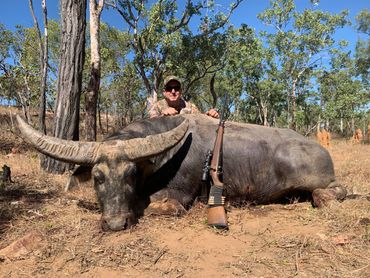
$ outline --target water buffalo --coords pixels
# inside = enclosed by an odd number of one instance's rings
[[[43,135],[25,123],[21,118],[17,117],[18,125],[23,137],[39,151],[55,159],[80,165],[91,171],[97,196],[102,212],[102,228],[114,230],[126,229],[137,221],[151,201],[150,208],[158,211],[176,213],[188,208],[200,194],[202,170],[207,150],[213,149],[218,120],[199,114],[193,114],[142,120],[133,123],[101,142],[83,142],[63,140]],[[308,139],[289,129],[273,128],[250,124],[245,124],[226,121],[225,126],[223,156],[225,194],[228,201],[250,201],[258,204],[272,202],[293,191],[299,190],[312,192],[313,202],[320,206],[330,200],[345,198],[346,191],[336,182],[332,161],[328,151],[315,142]]]

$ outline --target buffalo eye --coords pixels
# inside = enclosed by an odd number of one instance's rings
[[[137,169],[136,165],[130,165],[125,169],[124,176],[125,178],[130,177],[136,175],[137,171]]]
[[[94,180],[96,184],[100,184],[104,183],[105,179],[105,175],[100,171],[96,171],[94,174]]]

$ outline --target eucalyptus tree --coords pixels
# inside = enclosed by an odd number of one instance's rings
[[[276,125],[276,118],[281,114],[282,88],[281,84],[277,82],[278,74],[274,58],[270,50],[265,48],[260,40],[252,37],[253,38],[245,42],[242,41],[242,45],[235,49],[244,49],[245,54],[238,60],[241,63],[239,67],[242,72],[243,81],[246,96],[244,100],[244,109],[248,109],[243,113],[248,117],[248,121],[267,126]]]
[[[46,0],[42,0],[42,5],[41,3],[43,14],[44,32],[44,36],[42,37],[38,21],[35,15],[33,5],[33,0],[29,0],[29,5],[31,13],[34,23],[34,27],[36,31],[39,51],[40,76],[40,80],[39,113],[39,130],[44,134],[46,134],[45,118],[46,108],[47,73],[48,57],[48,26],[47,11]]]
[[[370,12],[367,10],[369,9],[362,9],[356,17],[357,25],[357,30],[362,33],[367,34],[369,37],[370,35]]]
[[[347,123],[348,128],[346,133],[352,134],[354,131],[357,124],[356,119],[360,118],[366,109],[366,105],[370,102],[370,97],[363,83],[357,78],[355,78],[356,69],[355,60],[350,57],[350,52],[333,51],[330,65],[332,69],[323,71],[318,79],[320,87],[322,112],[323,119],[326,123],[327,127],[331,124],[339,124],[331,128],[333,129],[337,128],[341,133],[345,133],[345,128],[344,123]]]
[[[134,57],[134,63],[136,70],[141,77],[148,97],[152,95],[155,102],[164,75],[167,71],[167,62],[171,51],[182,43],[184,36],[188,36],[193,33],[189,26],[192,19],[198,18],[201,28],[198,33],[207,36],[213,33],[224,26],[228,20],[231,13],[235,10],[242,0],[238,0],[230,5],[229,10],[225,13],[217,12],[211,16],[201,17],[201,14],[211,8],[208,4],[214,2],[203,0],[197,2],[189,0],[185,1],[184,7],[179,8],[178,1],[170,0],[163,0],[157,1],[151,4],[147,1],[143,0],[107,0],[106,4],[118,11],[124,21],[128,26],[128,32],[131,36],[130,45],[132,46]],[[176,62],[180,64],[183,60]]]
[[[142,113],[145,109],[146,100],[146,96],[145,91],[143,92],[142,82],[135,69],[134,65],[128,61],[123,68],[121,72],[114,77],[109,87],[111,101],[115,104],[113,105],[115,114],[117,115],[116,119],[116,126],[119,127],[125,126],[136,118],[144,117]]]
[[[356,52],[355,56],[356,58],[356,62],[357,74],[362,76],[364,83],[368,83],[369,76],[370,58],[370,14],[368,10],[364,8],[356,17],[356,28],[359,33],[363,35],[364,38],[359,38],[356,44]]]
[[[96,141],[97,126],[96,124],[97,120],[96,118],[98,97],[100,84],[101,72],[101,64],[100,41],[100,18],[103,8],[104,4],[104,0],[100,0],[97,4],[96,0],[89,0],[90,22],[89,26],[90,28],[90,77],[87,89],[85,93],[85,108],[86,112],[85,119],[86,140],[91,141]]]
[[[51,19],[49,20],[48,21],[48,70],[49,72],[48,76],[49,82],[54,82],[57,78],[58,66],[60,57],[61,33],[61,25],[60,21]],[[55,85],[51,87],[49,85],[48,87],[49,91],[55,92]],[[48,96],[54,98],[55,98],[55,93],[54,96]]]
[[[13,33],[9,30],[6,29],[4,25],[0,23],[0,97],[3,99],[12,99],[12,95],[10,93],[11,76],[11,71],[12,67],[10,61],[8,60],[12,58],[11,53],[12,46],[14,39]]]
[[[11,57],[10,50],[11,52],[11,47],[13,40],[13,35],[11,31],[6,29],[4,25],[0,23],[0,72],[2,75],[6,72],[8,65],[7,60]]]
[[[58,69],[57,90],[57,96],[54,114],[53,133],[54,137],[72,140],[79,140],[79,126],[80,98],[82,86],[82,72],[84,64],[85,52],[86,5],[86,0],[61,0],[61,7],[62,29],[59,65]],[[66,170],[73,168],[73,165],[47,158],[42,165],[45,170],[55,173],[62,173]]]
[[[28,111],[31,106],[34,109],[40,108],[40,82],[40,78],[42,74],[42,68],[40,66],[40,57],[39,36],[36,28],[26,28],[22,26],[16,26],[15,31],[4,30],[4,32],[0,30],[1,41],[0,46],[0,77],[1,81],[0,83],[1,95],[12,101],[16,101],[22,108],[26,118],[29,119]],[[50,46],[48,52],[50,56],[47,65],[47,72],[51,71],[51,75],[47,75],[45,90],[47,102],[50,104],[54,98],[53,94],[54,89],[55,75],[57,71],[56,58],[59,52],[59,37],[60,32],[59,23],[54,20],[48,21],[48,33],[49,37],[48,41]],[[41,40],[44,41],[44,36]]]
[[[21,105],[25,117],[27,121],[31,122],[30,112],[31,106],[35,108],[38,106],[39,92],[40,83],[39,79],[40,71],[38,46],[34,44],[37,40],[37,34],[34,28],[25,28],[22,26],[16,26],[16,29],[13,33],[13,40],[11,46],[12,64],[8,69],[8,80],[10,83],[8,89],[12,98],[16,100],[17,103]]]
[[[310,77],[312,76],[314,67],[320,62],[329,49],[335,47],[335,41],[333,36],[337,29],[342,27],[349,23],[346,18],[348,11],[343,11],[338,14],[332,14],[316,9],[319,1],[311,1],[312,7],[308,9],[304,9],[302,12],[298,11],[293,0],[272,0],[268,8],[258,15],[258,18],[265,24],[273,28],[274,31],[262,33],[269,47],[274,53],[278,68],[281,72],[279,81],[283,83],[287,94],[288,106],[287,105],[289,115],[288,122],[293,129],[296,129],[297,95],[301,92],[305,91],[305,87],[309,84]]]
[[[222,94],[227,93],[229,97],[229,103],[231,109],[233,107],[232,119],[240,121],[250,121],[249,116],[251,114],[251,110],[246,110],[247,102],[253,98],[255,92],[251,89],[263,74],[260,70],[260,68],[262,61],[262,45],[252,29],[244,24],[238,28],[230,27],[225,33],[226,37],[225,50],[220,53],[224,54],[221,60],[223,61],[224,67],[217,73],[216,86],[218,92]]]
[[[202,107],[201,102],[205,100],[208,106],[213,107],[217,102],[218,95],[214,94],[209,94],[209,86],[210,78],[220,71],[225,67],[227,59],[227,47],[229,35],[225,32],[215,32],[206,36],[203,34],[194,35],[190,33],[182,36],[179,40],[179,44],[175,47],[169,50],[169,54],[166,63],[166,71],[181,76],[183,85],[182,94],[187,101],[191,99],[200,107]],[[206,80],[206,84],[201,81]]]
[[[359,33],[363,35],[363,39],[359,39],[356,45],[355,59],[356,63],[356,74],[361,75],[363,83],[364,89],[368,97],[366,109],[367,110],[363,113],[367,113],[367,125],[370,121],[370,110],[369,106],[370,100],[370,92],[369,79],[370,57],[370,14],[368,9],[363,9],[356,17],[357,24],[356,26]]]
[[[281,86],[277,81],[274,57],[269,50],[264,47],[262,42],[256,35],[253,29],[243,23],[239,28],[231,27],[224,33],[226,42],[222,45],[223,49],[221,58],[223,66],[218,72],[215,84],[216,90],[221,95],[227,93],[229,97],[230,118],[237,121],[250,122],[266,125],[275,125],[277,116],[281,115],[282,90]],[[210,100],[207,101],[207,94],[198,94],[210,104]]]
[[[126,76],[121,74],[123,73],[127,64],[133,64],[125,58],[130,49],[129,44],[129,36],[127,33],[106,24],[106,23],[100,24],[100,44],[101,66],[101,86],[97,105],[98,121],[100,129],[103,130],[101,118],[101,108],[107,112],[113,113],[115,111],[109,111],[109,109],[119,104],[116,103],[117,98],[111,97],[111,90],[116,90],[116,81],[119,80],[123,81]],[[90,52],[88,51],[86,56],[87,60],[85,65],[90,65]],[[131,75],[127,75],[127,83],[133,82]],[[132,93],[137,93],[135,86],[132,89]],[[139,76],[136,75],[137,82],[141,80]],[[89,75],[85,77],[89,80]],[[120,94],[124,94],[123,90]],[[131,105],[129,108],[132,109]]]

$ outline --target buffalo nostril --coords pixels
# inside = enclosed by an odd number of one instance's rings
[[[110,228],[106,220],[104,219],[102,219],[101,222],[101,226],[103,231],[106,232],[110,230]]]
[[[129,224],[129,220],[130,219],[126,218],[125,223],[123,229],[125,230],[130,226],[132,225]]]

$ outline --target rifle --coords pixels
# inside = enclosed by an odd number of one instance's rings
[[[221,229],[228,229],[225,208],[224,209],[225,197],[221,194],[223,194],[223,187],[224,185],[222,181],[222,148],[223,144],[224,124],[223,113],[221,113],[219,125],[217,130],[217,134],[211,158],[210,167],[204,167],[209,169],[211,180],[211,185],[208,202],[208,206],[207,221],[209,226]],[[207,155],[206,163],[209,161],[210,153],[209,151]],[[207,177],[204,170],[202,179]]]

